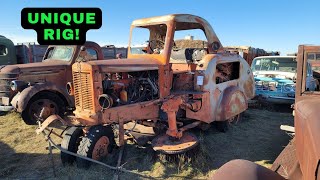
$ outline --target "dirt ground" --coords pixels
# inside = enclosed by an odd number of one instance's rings
[[[125,146],[125,150],[123,162],[123,167],[145,176],[143,177],[132,174],[124,173],[120,173],[120,179],[147,179],[151,178],[158,179],[205,179],[212,174],[222,165],[230,160],[239,158],[250,160],[269,168],[277,156],[290,140],[289,136],[279,128],[281,124],[293,125],[293,118],[291,113],[270,112],[265,110],[250,109],[245,112],[243,120],[241,122],[230,124],[229,130],[225,133],[218,132],[215,128],[211,128],[207,131],[192,130],[200,138],[200,146],[195,150],[183,155],[175,156],[167,156],[154,153],[150,146],[142,147],[137,147],[137,145],[130,143]],[[57,179],[113,179],[114,172],[106,168],[99,165],[94,165],[88,170],[79,169],[74,165],[63,167],[60,161],[60,155],[58,150],[54,150],[53,159],[55,170],[53,171],[51,160],[46,149],[48,145],[43,136],[35,134],[36,126],[26,126],[17,113],[10,113],[0,117],[0,178],[14,178],[41,179],[54,178],[53,172],[55,172]],[[117,161],[119,150],[115,149],[113,153],[104,160],[104,162],[115,166]]]

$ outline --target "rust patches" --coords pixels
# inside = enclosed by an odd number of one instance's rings
[[[238,87],[233,86],[226,89],[223,93],[223,97],[224,97],[219,105],[217,113],[219,118],[215,119],[218,121],[224,121],[230,119],[235,116],[244,111],[248,108],[247,102],[245,97],[244,93],[240,91]]]
[[[249,97],[253,98],[255,93],[255,88],[254,83],[255,83],[253,78],[248,78],[247,81],[244,82],[244,87],[243,85],[244,91],[243,91],[247,97]]]
[[[180,131],[178,131],[177,125],[176,114],[178,111],[180,107],[183,103],[183,99],[179,96],[178,96],[164,102],[161,107],[162,110],[167,113],[168,119],[168,123],[169,127],[166,133],[168,135],[172,137],[179,138],[183,137],[182,136],[182,132]]]
[[[171,15],[167,16],[137,20],[132,23],[131,30],[138,26],[150,29],[150,38],[160,38],[163,43],[163,51],[159,54],[131,54],[130,45],[128,51],[128,59],[114,60],[90,61],[76,63],[72,66],[74,93],[76,104],[75,117],[81,124],[90,126],[99,124],[126,123],[133,120],[145,121],[152,120],[156,121],[161,120],[166,124],[166,136],[181,140],[189,136],[184,136],[184,132],[204,122],[209,123],[219,120],[225,120],[240,113],[246,109],[248,97],[244,95],[242,86],[247,80],[246,70],[251,67],[239,68],[243,64],[247,64],[244,59],[238,57],[222,51],[217,54],[217,49],[211,48],[213,43],[218,43],[218,50],[222,48],[219,40],[212,28],[204,19],[191,15]],[[176,30],[203,29],[207,37],[208,47],[203,47],[205,52],[196,59],[187,60],[183,63],[169,62],[173,49],[173,37]],[[113,104],[109,103],[105,106],[97,99],[102,96],[112,98]],[[186,119],[193,119],[194,123],[183,126]],[[167,28],[166,35],[161,29],[164,24]],[[126,102],[121,99],[121,93],[126,95]],[[222,81],[216,81],[218,77]]]

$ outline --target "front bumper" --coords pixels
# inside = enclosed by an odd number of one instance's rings
[[[10,103],[10,98],[6,97],[2,97],[1,99],[0,97],[1,102],[0,103],[0,111],[6,112],[11,111],[14,109],[14,105],[13,107]]]
[[[14,110],[14,107],[9,105],[8,106],[4,105],[1,105],[0,107],[0,111],[6,112]]]

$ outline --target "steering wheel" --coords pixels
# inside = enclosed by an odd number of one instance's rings
[[[148,44],[149,48],[151,51],[151,53],[154,53],[154,50],[159,47],[159,44],[161,48],[162,46],[162,50],[164,48],[164,44],[166,44],[161,40],[157,40],[153,39],[155,40],[150,40]]]
[[[149,46],[148,44],[150,51],[151,49],[151,53],[154,53],[154,49],[158,48],[160,44],[162,50],[163,48],[164,50],[164,45],[165,43],[161,40],[150,40],[149,42]],[[182,48],[179,48],[176,44],[174,40],[173,39],[173,43],[172,50],[177,51],[181,49]]]

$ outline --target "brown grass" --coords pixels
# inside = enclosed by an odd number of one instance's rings
[[[140,148],[133,144],[128,144],[125,149],[123,162],[126,162],[124,168],[158,179],[205,179],[216,171],[215,170],[225,163],[230,160],[239,158],[253,161],[264,166],[269,167],[283,148],[289,141],[289,136],[279,129],[281,124],[293,125],[293,118],[290,113],[269,112],[264,110],[250,109],[245,114],[243,121],[231,124],[228,133],[221,133],[212,128],[205,132],[202,132],[196,129],[192,131],[200,138],[200,145],[197,149],[182,155],[176,156],[167,156],[158,154],[153,152],[150,146]],[[0,116],[0,178],[32,178],[36,179],[53,178],[53,172],[51,162],[46,149],[47,144],[42,135],[36,135],[34,130],[37,126],[29,126],[24,124],[17,113],[10,113],[4,116]],[[64,167],[61,164],[58,150],[54,150],[54,161],[57,178],[61,179],[112,179],[114,172],[98,165],[93,165],[90,169],[86,170],[76,168],[76,165]],[[103,161],[109,164],[115,165],[119,151],[117,148],[114,153]],[[121,173],[120,179],[145,179],[136,175]]]

